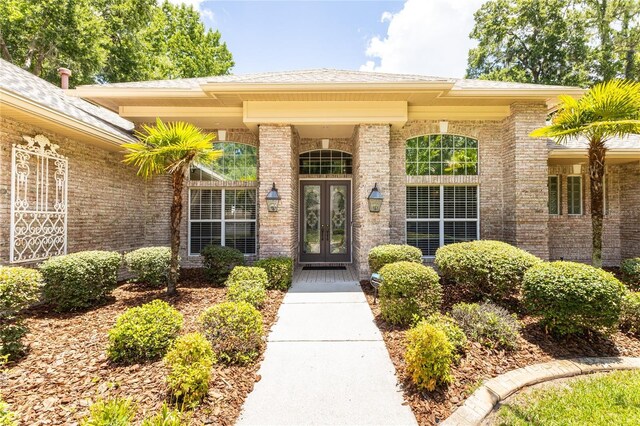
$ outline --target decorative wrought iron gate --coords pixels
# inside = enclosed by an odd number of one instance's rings
[[[10,244],[10,262],[15,263],[26,262],[45,259],[51,256],[65,254],[67,249],[67,193],[68,163],[67,158],[57,153],[58,145],[51,143],[43,134],[34,137],[22,136],[27,144],[14,144],[12,151],[11,213]]]

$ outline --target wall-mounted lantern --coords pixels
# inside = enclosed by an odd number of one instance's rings
[[[278,206],[280,198],[279,194],[275,185],[273,182],[272,187],[272,188],[268,193],[266,197],[267,207],[269,212],[277,212],[278,210]]]
[[[441,120],[439,123],[440,132],[441,134],[445,134],[448,133],[449,122],[446,120]]]
[[[382,204],[384,198],[378,188],[376,183],[374,187],[368,197],[369,211],[376,213],[380,212]]]

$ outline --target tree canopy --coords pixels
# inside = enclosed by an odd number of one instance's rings
[[[640,0],[489,0],[475,14],[475,26],[470,36],[478,42],[478,46],[469,51],[467,77],[537,83],[587,86],[595,82],[621,78],[636,80],[640,77],[640,53],[636,50],[640,42]]]
[[[173,5],[166,0],[159,6],[155,0],[3,0],[0,4],[0,56],[40,77],[57,84],[59,80],[56,69],[63,66],[72,70],[72,85],[100,82],[116,82],[171,78],[180,78],[227,74],[234,65],[232,55],[218,32],[206,28],[198,11],[187,5]]]

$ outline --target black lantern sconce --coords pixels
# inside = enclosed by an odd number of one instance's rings
[[[368,197],[369,211],[375,213],[379,213],[381,209],[382,203],[384,198],[382,194],[379,190],[376,183],[374,187]]]
[[[273,183],[272,188],[268,193],[266,197],[266,201],[268,210],[270,212],[277,212],[280,199],[281,199],[277,190],[275,183]]]

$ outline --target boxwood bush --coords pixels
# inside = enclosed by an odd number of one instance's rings
[[[451,244],[441,247],[436,251],[435,262],[437,266],[446,280],[465,287],[470,293],[496,301],[519,293],[525,272],[534,265],[538,264],[542,261],[532,254],[503,242],[495,241],[473,241]]]
[[[389,323],[399,325],[407,325],[413,320],[414,316],[427,316],[437,311],[441,305],[442,297],[442,291],[438,274],[431,268],[417,263],[402,261],[385,265],[380,271],[383,281],[379,289],[380,306],[382,317]]]
[[[640,292],[628,292],[623,298],[621,310],[620,323],[626,330],[636,334],[640,333]]]
[[[201,333],[191,333],[180,337],[174,342],[163,360],[170,370],[167,379],[167,383],[171,396],[183,407],[195,407],[207,394],[213,366],[215,359],[211,344]]]
[[[109,343],[107,351],[109,359],[115,362],[134,362],[157,359],[165,355],[169,347],[178,335],[183,323],[183,318],[182,314],[165,302],[160,300],[155,300],[149,303],[136,307],[127,310],[117,318],[115,326],[109,332]]]
[[[156,287],[165,287],[167,283],[171,257],[171,251],[170,247],[144,247],[125,254],[124,258],[125,264],[130,273],[132,273],[136,282],[147,284]]]
[[[589,265],[572,262],[558,261],[535,265],[525,274],[523,288],[524,301],[527,308],[533,315],[541,316],[544,324],[552,331],[560,335],[579,333],[589,330],[598,331],[609,331],[618,324],[622,299],[626,290],[623,284],[610,273]]]
[[[237,266],[244,265],[244,257],[243,253],[236,249],[229,247],[224,247],[213,245],[207,245],[201,252],[206,277],[215,285],[222,285],[225,281],[232,270]]]
[[[274,257],[256,261],[253,266],[262,268],[266,271],[268,278],[268,289],[275,289],[285,291],[291,287],[293,274],[293,260],[288,257]]]
[[[464,351],[467,346],[468,342],[467,338],[464,332],[454,319],[450,316],[437,313],[429,316],[422,321],[424,321],[438,329],[443,331],[452,345],[455,352],[459,353]]]
[[[117,285],[118,270],[121,264],[122,258],[119,253],[106,251],[86,251],[62,256],[53,257],[41,264],[40,268],[44,281],[43,295],[46,302],[50,303],[59,311],[71,311],[90,307],[104,300]]]
[[[256,280],[243,280],[241,281],[231,281],[229,284],[226,296],[228,301],[235,302],[245,302],[249,303],[255,307],[258,308],[262,307],[267,298],[267,294],[263,282]]]
[[[268,287],[268,276],[266,272],[263,268],[259,267],[254,267],[236,266],[231,272],[228,277],[226,285],[230,285],[230,283],[237,281],[257,281],[261,283],[265,289]]]
[[[258,355],[262,344],[263,330],[262,314],[248,302],[223,302],[206,309],[201,315],[199,319],[203,333],[211,343],[215,354],[222,362],[243,364],[254,360]]]
[[[422,263],[422,253],[420,249],[409,245],[392,245],[390,244],[377,246],[370,250],[368,256],[368,261],[371,272],[377,272],[385,265],[401,261],[418,263]]]
[[[505,309],[488,302],[480,304],[458,303],[452,307],[451,315],[460,326],[468,338],[492,349],[500,349],[513,350],[518,347],[519,332],[522,326],[514,314],[511,314]]]
[[[447,337],[444,331],[439,329],[424,320],[406,332],[407,349],[405,355],[405,360],[407,367],[407,371],[418,388],[433,391],[438,384],[446,384],[452,382],[451,366],[454,361],[454,347]]]
[[[624,280],[628,287],[633,290],[636,291],[640,290],[640,257],[623,260],[620,269]]]

